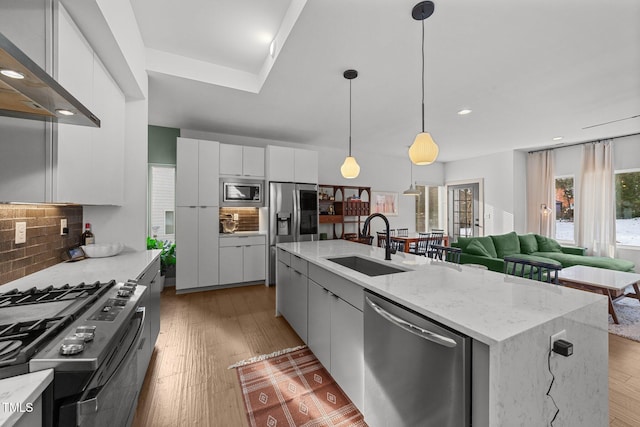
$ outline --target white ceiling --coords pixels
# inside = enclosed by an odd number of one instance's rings
[[[353,154],[371,150],[390,155],[403,155],[420,128],[420,58],[421,24],[410,16],[416,0],[193,0],[183,1],[131,0],[149,54],[149,124],[336,147],[347,151],[349,83],[341,75],[348,67],[358,69],[360,76],[353,81]],[[435,0],[435,14],[426,20],[426,127],[440,146],[440,161],[449,161],[502,151],[556,145],[552,137],[563,136],[562,144],[580,142],[640,132],[640,117],[586,129],[583,128],[640,114],[640,2],[636,0],[597,1],[593,0],[487,0]],[[275,62],[268,54],[270,40],[275,37],[279,43]],[[455,113],[464,107],[474,111],[465,117]],[[171,54],[160,61],[155,59],[160,52]],[[244,84],[253,78],[258,83]]]

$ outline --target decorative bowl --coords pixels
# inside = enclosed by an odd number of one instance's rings
[[[92,258],[98,258],[114,256],[120,253],[124,248],[124,244],[117,242],[115,243],[108,243],[85,245],[81,246],[82,249],[87,257]]]

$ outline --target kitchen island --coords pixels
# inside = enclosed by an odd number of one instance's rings
[[[362,320],[358,318],[358,312],[364,304],[361,290],[366,289],[470,337],[473,341],[472,404],[474,426],[548,425],[557,410],[552,401],[546,394],[552,377],[548,365],[549,361],[555,381],[550,393],[559,409],[555,425],[572,426],[600,426],[608,424],[608,361],[607,300],[602,296],[559,286],[532,281],[474,268],[444,263],[404,253],[393,254],[391,261],[384,261],[384,251],[380,248],[339,240],[280,244],[278,268],[291,265],[293,272],[283,287],[277,289],[277,311],[282,312],[304,341],[312,340],[311,332],[316,329],[314,311],[316,304],[311,302],[317,279],[328,273],[332,279],[321,284],[333,294],[340,294],[334,286],[354,286],[360,289],[359,295],[350,288],[345,299],[354,314],[344,328],[354,329],[353,338],[362,330]],[[357,256],[375,260],[408,271],[371,277],[333,262],[327,258]],[[567,358],[554,354],[549,358],[550,337],[563,329],[574,348],[574,354]],[[362,380],[363,376],[352,376],[345,390],[368,417],[358,392],[366,393],[362,384],[351,384]],[[302,301],[306,295],[309,309],[291,310],[292,301]],[[292,300],[287,294],[298,291],[306,282],[308,289]],[[352,370],[364,370],[364,361],[353,359],[355,366]],[[339,369],[330,369],[332,375],[341,375]],[[322,352],[324,346],[315,346]]]

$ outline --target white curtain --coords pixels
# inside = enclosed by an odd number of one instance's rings
[[[615,185],[613,161],[613,140],[583,144],[579,195],[576,199],[576,228],[577,244],[587,248],[588,255],[614,257],[616,254],[615,229]]]
[[[528,153],[527,164],[527,231],[551,237],[555,237],[555,157],[552,149],[543,151]],[[547,210],[542,210],[545,205]]]

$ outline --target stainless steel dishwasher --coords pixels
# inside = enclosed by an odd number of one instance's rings
[[[419,427],[467,427],[471,425],[471,338],[454,331],[427,318],[365,290],[364,329],[365,389],[364,403],[365,421],[372,427]]]

